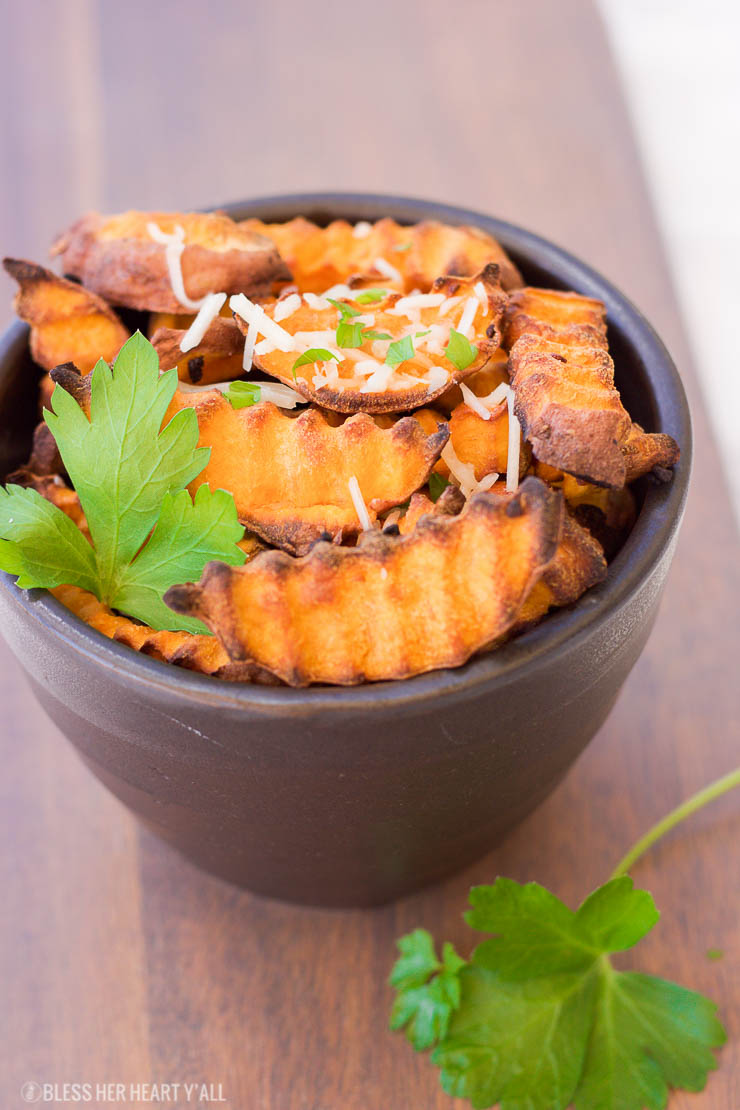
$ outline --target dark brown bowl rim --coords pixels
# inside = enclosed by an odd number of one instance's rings
[[[641,361],[650,388],[656,425],[649,430],[669,432],[679,443],[682,454],[671,483],[650,486],[632,532],[610,565],[606,580],[583,595],[574,605],[551,613],[541,623],[490,654],[480,656],[457,668],[432,671],[412,678],[346,687],[267,687],[223,681],[150,658],[105,637],[77,617],[45,590],[18,590],[11,575],[0,572],[1,585],[47,631],[96,665],[117,671],[118,678],[182,697],[183,701],[217,706],[230,710],[248,709],[270,715],[281,712],[300,716],[329,711],[345,714],[382,707],[404,714],[432,698],[437,702],[461,699],[484,687],[506,687],[527,669],[528,676],[551,661],[554,652],[567,656],[593,631],[594,624],[616,614],[642,586],[673,539],[681,519],[687,494],[692,452],[690,412],[680,376],[664,344],[637,308],[609,280],[557,245],[516,225],[467,209],[426,200],[379,194],[321,192],[277,195],[222,206],[232,217],[282,221],[300,214],[324,223],[329,218],[371,221],[387,215],[403,223],[435,218],[453,224],[474,224],[493,234],[516,261],[553,272],[562,286],[605,301],[610,328],[619,331]],[[27,335],[28,327],[16,320],[0,338],[0,372]]]

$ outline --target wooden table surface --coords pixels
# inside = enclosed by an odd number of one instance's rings
[[[501,875],[542,881],[573,905],[604,877],[634,838],[682,798],[737,763],[740,732],[740,547],[609,48],[596,12],[586,0],[473,0],[355,5],[111,2],[3,2],[0,242],[5,253],[42,259],[51,236],[86,207],[184,208],[264,193],[325,187],[404,192],[471,206],[521,223],[566,245],[615,280],[649,316],[675,355],[690,392],[696,430],[696,463],[688,513],[658,624],[610,719],[554,795],[492,854],[445,884],[373,912],[315,912],[259,899],[199,873],[147,833],[93,780],[31,697],[13,657],[1,646],[2,746],[2,948],[1,1106],[19,1108],[22,1082],[220,1082],[229,1110],[434,1110],[454,1105],[438,1088],[436,1069],[385,1029],[391,994],[385,984],[397,936],[418,924],[468,950],[473,939],[461,916],[469,886]],[[717,999],[731,1038],[703,1095],[675,1095],[673,1110],[736,1110],[740,1105],[740,992],[738,988],[738,797],[727,796],[659,845],[633,872],[653,892],[665,918],[625,964],[676,979]],[[705,958],[710,946],[726,953],[717,963]]]

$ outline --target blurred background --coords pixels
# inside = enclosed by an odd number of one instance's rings
[[[656,232],[634,197],[635,166],[624,164],[628,116],[599,99],[596,56],[590,83],[588,45],[595,21],[603,20],[621,78],[649,190],[737,511],[740,516],[740,378],[734,346],[732,307],[740,301],[738,196],[740,192],[740,69],[736,61],[740,10],[734,0],[618,0],[535,2],[531,0],[467,0],[454,6],[435,0],[423,4],[374,0],[372,8],[353,2],[297,3],[152,0],[2,0],[0,242],[4,253],[43,260],[52,236],[86,208],[183,208],[211,205],[255,194],[326,188],[402,192],[468,205],[536,229],[591,260],[648,312],[658,308],[649,273],[624,272],[623,228],[650,239]],[[3,277],[0,323],[10,319],[10,282]],[[602,207],[583,204],[609,180]],[[657,328],[667,335],[666,320],[652,316]],[[549,126],[531,127],[545,113]]]

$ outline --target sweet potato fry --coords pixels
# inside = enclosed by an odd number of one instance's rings
[[[621,445],[626,467],[626,481],[631,482],[647,473],[657,469],[669,469],[679,461],[680,451],[677,443],[671,436],[661,433],[647,433],[637,424],[633,423],[627,436]]]
[[[272,239],[290,269],[301,292],[322,293],[336,284],[358,279],[399,291],[428,291],[439,275],[473,276],[491,262],[500,265],[502,286],[507,290],[522,286],[522,279],[516,267],[497,241],[477,228],[464,226],[454,227],[429,220],[407,228],[387,218],[372,224],[361,223],[354,226],[343,220],[333,221],[324,229],[300,217],[283,224],[266,224],[254,219],[246,220],[242,226]],[[399,278],[389,277],[388,265],[397,272]]]
[[[513,293],[507,311],[509,343],[516,336],[510,351],[509,374],[516,397],[515,410],[537,459],[599,485],[620,489],[626,481],[626,468],[621,446],[632,424],[614,385],[614,367],[607,348],[603,307],[597,302],[574,294],[526,289]]]
[[[65,272],[79,278],[85,286],[115,304],[141,310],[178,313],[185,310],[173,290],[166,259],[166,246],[150,236],[148,225],[154,223],[166,234],[170,234],[179,226],[185,231],[185,244],[181,259],[183,282],[188,297],[196,301],[210,292],[255,293],[268,289],[275,281],[288,280],[290,276],[272,241],[240,226],[226,216],[213,213],[169,213],[129,211],[110,218],[90,211],[59,237],[52,247],[52,255],[60,255]]]
[[[14,307],[18,316],[31,326],[29,342],[32,358],[47,371],[63,362],[74,361],[84,373],[93,368],[99,358],[111,363],[130,333],[106,302],[99,296],[76,283],[67,280],[32,262],[7,258],[3,260],[4,269],[20,286],[14,300]]]
[[[234,661],[252,661],[293,686],[321,683],[349,685],[361,682],[404,678],[438,668],[458,665],[505,633],[514,623],[527,595],[555,555],[561,529],[562,497],[537,479],[526,479],[517,494],[508,499],[489,494],[476,494],[459,516],[425,516],[408,536],[369,533],[355,549],[320,543],[303,559],[294,559],[281,552],[265,552],[242,568],[211,563],[199,583],[172,587],[164,598],[175,611],[201,617],[217,635]]]
[[[464,403],[456,407],[449,420],[450,438],[454,452],[461,462],[473,466],[477,482],[492,473],[507,474],[509,421],[507,404],[505,400],[491,411],[490,419],[486,420]],[[527,450],[519,450],[519,477],[523,476],[530,464]]]
[[[636,519],[635,499],[627,486],[618,490],[601,487],[583,481],[540,462],[535,462],[534,473],[554,487],[560,489],[563,493],[567,507],[576,521],[588,530],[601,546],[607,561],[611,560],[623,544]]]
[[[499,344],[499,321],[507,299],[500,288],[498,267],[491,265],[473,278],[440,278],[433,284],[432,305],[415,297],[402,298],[396,293],[370,306],[346,300],[350,325],[371,330],[371,337],[358,336],[359,346],[338,346],[337,331],[341,312],[332,304],[313,306],[303,296],[297,309],[274,328],[274,305],[263,309],[272,326],[271,333],[255,345],[254,365],[326,408],[344,412],[365,411],[375,413],[405,411],[428,404],[452,385],[483,369]],[[461,368],[445,355],[451,330],[459,325],[469,332],[474,349],[472,361]],[[323,350],[334,354],[332,358],[296,366],[297,359],[308,350]],[[391,346],[402,341],[410,349],[398,363],[392,359],[397,350]],[[248,323],[237,314],[239,326],[246,335]],[[450,300],[455,301],[450,312],[444,311]]]
[[[457,487],[450,485],[442,493],[435,504],[424,491],[419,491],[412,496],[407,510],[398,522],[398,530],[401,535],[406,535],[414,529],[422,517],[431,514],[436,515],[455,516],[461,512],[465,504],[465,498]]]
[[[514,632],[537,621],[553,607],[561,607],[575,602],[585,591],[603,580],[607,572],[607,564],[601,546],[593,536],[572,517],[567,511],[563,518],[563,526],[555,556],[526,599],[519,613]]]
[[[192,384],[207,384],[235,379],[243,373],[242,362],[244,339],[233,317],[218,317],[212,322],[200,344],[186,353],[179,348],[188,328],[160,324],[154,328],[150,339],[160,358],[160,369],[164,371],[177,366],[179,378]],[[170,319],[176,321],[177,317],[158,314],[153,317],[153,322],[158,323],[160,319]]]
[[[199,445],[211,447],[210,462],[190,487],[192,494],[204,482],[233,493],[240,521],[268,541],[294,554],[303,554],[321,537],[338,540],[356,535],[362,528],[350,491],[349,478],[356,477],[371,518],[406,500],[424,484],[449,436],[444,423],[428,437],[413,418],[400,419],[387,430],[379,428],[370,416],[360,413],[333,428],[318,409],[312,407],[293,417],[269,402],[235,410],[220,391],[196,393],[176,393],[165,420],[169,419],[179,407],[194,406],[200,429]]]

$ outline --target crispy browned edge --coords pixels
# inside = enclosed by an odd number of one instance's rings
[[[447,382],[433,393],[428,393],[424,386],[403,391],[367,394],[349,390],[335,390],[325,387],[320,390],[312,389],[304,379],[298,378],[287,383],[308,400],[336,412],[351,413],[362,411],[373,414],[405,411],[431,404],[435,399],[471,374],[484,368],[490,355],[499,347],[501,339],[500,321],[507,302],[507,297],[500,284],[500,267],[492,262],[471,279],[447,275],[437,278],[432,287],[435,292],[445,292],[449,296],[454,295],[463,283],[472,286],[480,280],[487,286],[489,299],[492,309],[493,319],[486,334],[485,359],[480,365],[473,364],[464,371],[454,371]],[[247,324],[237,316],[236,320],[242,332],[246,334]],[[256,358],[255,363],[264,373],[271,374]],[[396,294],[396,300],[403,294]]]
[[[183,307],[172,292],[163,244],[125,237],[100,240],[98,233],[106,220],[98,212],[87,212],[56,239],[51,249],[52,256],[60,256],[64,271],[80,279],[84,285],[113,303],[143,311],[182,312]],[[197,299],[214,290],[236,293],[265,292],[276,282],[291,280],[291,274],[271,240],[252,232],[256,248],[215,251],[198,244],[186,245],[182,255],[182,266],[186,288],[191,298]],[[143,218],[156,217],[157,213],[139,213]]]
[[[312,561],[336,573],[344,559],[357,557],[358,550],[381,566],[395,545],[414,544],[443,539],[446,531],[461,524],[468,514],[485,513],[514,516],[539,508],[539,533],[540,557],[533,566],[530,583],[524,593],[525,597],[555,556],[560,537],[564,510],[563,496],[536,477],[528,477],[513,496],[504,498],[490,493],[476,493],[467,503],[463,512],[456,515],[430,513],[421,517],[414,529],[406,535],[398,535],[394,531],[364,533],[357,548],[340,547],[324,542],[318,543],[301,562]],[[247,655],[237,628],[238,620],[231,602],[230,590],[233,573],[247,568],[233,568],[221,563],[209,563],[199,582],[172,586],[164,596],[165,602],[177,612],[200,618],[215,632],[232,660],[258,662]],[[251,561],[252,573],[259,569],[279,580],[294,573],[298,561],[280,551],[266,551]],[[291,672],[279,675],[290,686],[305,686],[321,681],[295,667]],[[519,599],[491,642],[498,642],[515,623],[521,603]],[[467,661],[471,654],[461,651],[439,662],[438,667],[456,667]],[[341,685],[354,685],[368,681],[364,673],[358,670]],[[405,673],[401,675],[388,675],[379,680],[413,677]],[[478,650],[483,651],[488,645],[483,643]]]
[[[244,345],[244,338],[234,319],[230,317],[216,317],[210,325],[200,344],[187,352],[180,350],[180,344],[187,330],[161,327],[154,332],[150,340],[159,357],[161,370],[165,371],[174,368],[179,362],[205,356],[231,357],[240,353]]]

